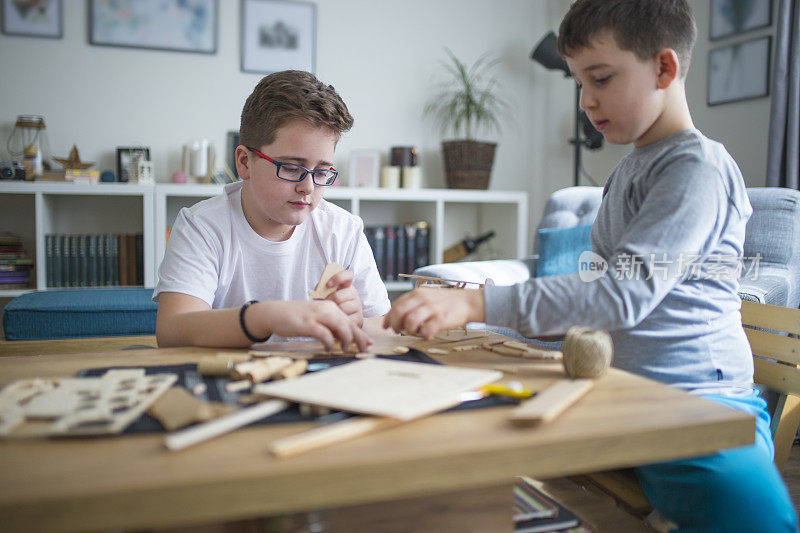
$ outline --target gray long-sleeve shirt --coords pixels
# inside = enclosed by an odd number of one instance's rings
[[[649,146],[636,148],[617,165],[605,185],[602,203],[591,233],[592,251],[607,261],[608,271],[592,281],[585,281],[587,273],[537,278],[510,287],[485,287],[486,323],[511,327],[528,336],[562,334],[573,324],[605,329],[611,333],[615,349],[614,366],[668,384],[699,393],[738,394],[752,389],[753,377],[752,355],[740,321],[737,273],[742,254],[745,226],[752,211],[738,166],[722,145],[709,139],[696,130],[684,130]]]

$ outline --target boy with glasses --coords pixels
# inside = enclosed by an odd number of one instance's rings
[[[235,155],[237,171],[242,181],[226,185],[223,194],[181,210],[172,229],[153,298],[159,303],[156,333],[159,346],[192,345],[242,348],[256,342],[296,336],[315,337],[329,350],[338,339],[345,349],[354,343],[362,352],[370,342],[363,328],[379,330],[382,317],[391,306],[364,233],[361,219],[322,199],[324,187],[332,185],[338,176],[332,162],[338,138],[352,127],[353,119],[337,92],[305,71],[283,71],[264,77],[243,105],[239,142]],[[337,289],[325,300],[309,300],[308,291],[314,289],[328,263],[337,262],[346,269],[332,277],[326,286]]]
[[[426,336],[473,321],[511,327],[529,337],[562,334],[573,324],[610,330],[615,349],[614,366],[665,383],[755,416],[755,444],[704,456],[636,468],[645,495],[662,516],[677,525],[677,531],[797,531],[797,518],[787,491],[772,461],[773,449],[766,405],[753,386],[753,358],[742,326],[735,264],[727,276],[715,275],[716,258],[742,258],[746,223],[752,212],[740,170],[725,148],[695,129],[687,103],[684,84],[696,35],[696,23],[686,0],[576,0],[560,25],[558,46],[581,90],[581,106],[609,143],[634,145],[631,153],[621,160],[605,184],[602,202],[590,235],[593,252],[607,262],[608,270],[594,280],[585,281],[577,274],[535,278],[514,286],[486,286],[482,290],[441,292],[419,289],[396,299],[385,324]],[[681,271],[681,258],[697,258],[689,271]],[[629,276],[631,260],[636,260],[638,275]]]

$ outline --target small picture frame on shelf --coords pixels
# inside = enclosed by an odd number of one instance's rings
[[[769,96],[769,86],[771,37],[767,36],[714,49],[709,52],[708,81],[708,89],[707,102],[709,106]]]
[[[128,182],[132,177],[130,165],[134,159],[146,161],[150,161],[150,151],[149,147],[137,146],[132,146],[128,147],[116,147],[117,176],[119,182]]]
[[[715,40],[771,25],[772,0],[712,0],[711,5],[710,27],[709,34],[711,40]]]
[[[218,9],[217,0],[195,0],[188,2],[177,0],[142,0],[135,2],[113,2],[90,0],[89,10],[89,42],[93,45],[142,48],[157,50],[215,54],[217,46],[217,29]]]
[[[63,16],[62,0],[57,0],[34,2],[30,2],[10,0],[2,0],[2,32],[7,35],[41,37],[58,39],[62,38]]]
[[[269,73],[290,69],[314,72],[315,62],[316,7],[313,3],[278,0],[242,0],[241,9],[241,68],[242,72]]]
[[[379,181],[380,153],[376,150],[355,150],[350,152],[348,170],[348,185],[352,187],[378,187]]]

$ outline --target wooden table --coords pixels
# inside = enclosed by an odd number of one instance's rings
[[[153,434],[91,439],[0,441],[0,528],[11,531],[134,529],[188,525],[409,498],[511,484],[512,476],[522,474],[543,478],[631,466],[707,453],[753,442],[754,420],[748,415],[622,371],[612,370],[578,403],[550,425],[523,429],[510,425],[507,406],[437,415],[290,459],[277,460],[266,452],[267,442],[313,427],[308,423],[261,426],[241,430],[179,452],[165,450],[162,435]],[[80,369],[113,365],[135,366],[192,362],[217,350],[192,348],[0,357],[0,386],[20,378],[70,376]],[[503,357],[483,350],[438,356],[446,364],[503,369],[507,380],[517,380],[537,390],[564,374],[560,364]],[[414,341],[407,337],[378,339],[372,351],[389,354],[394,346]]]

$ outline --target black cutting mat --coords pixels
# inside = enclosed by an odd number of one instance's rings
[[[205,383],[206,391],[196,396],[205,400],[240,406],[238,400],[239,394],[249,394],[249,391],[239,392],[229,392],[224,387],[231,381],[228,377],[216,376],[204,376],[198,373],[196,364],[180,364],[143,367],[146,375],[166,373],[176,374],[178,378],[175,384],[182,386],[190,391],[199,384]],[[289,408],[250,425],[308,421],[331,422],[355,416],[338,410],[324,416],[305,416],[300,413],[298,404],[291,404]],[[489,396],[478,400],[465,402],[447,411],[452,411],[506,405],[515,405],[520,402],[514,398],[499,396]],[[144,412],[139,418],[127,427],[123,433],[148,433],[165,431],[159,420]],[[411,349],[404,355],[377,355],[377,358],[433,364],[441,364],[419,350]],[[355,357],[338,356],[329,358],[318,358],[309,359],[309,365],[326,364],[325,369],[356,361]],[[84,369],[77,372],[77,377],[97,377],[112,369],[126,369],[131,367],[116,366],[110,367]],[[320,369],[307,372],[325,371]]]

